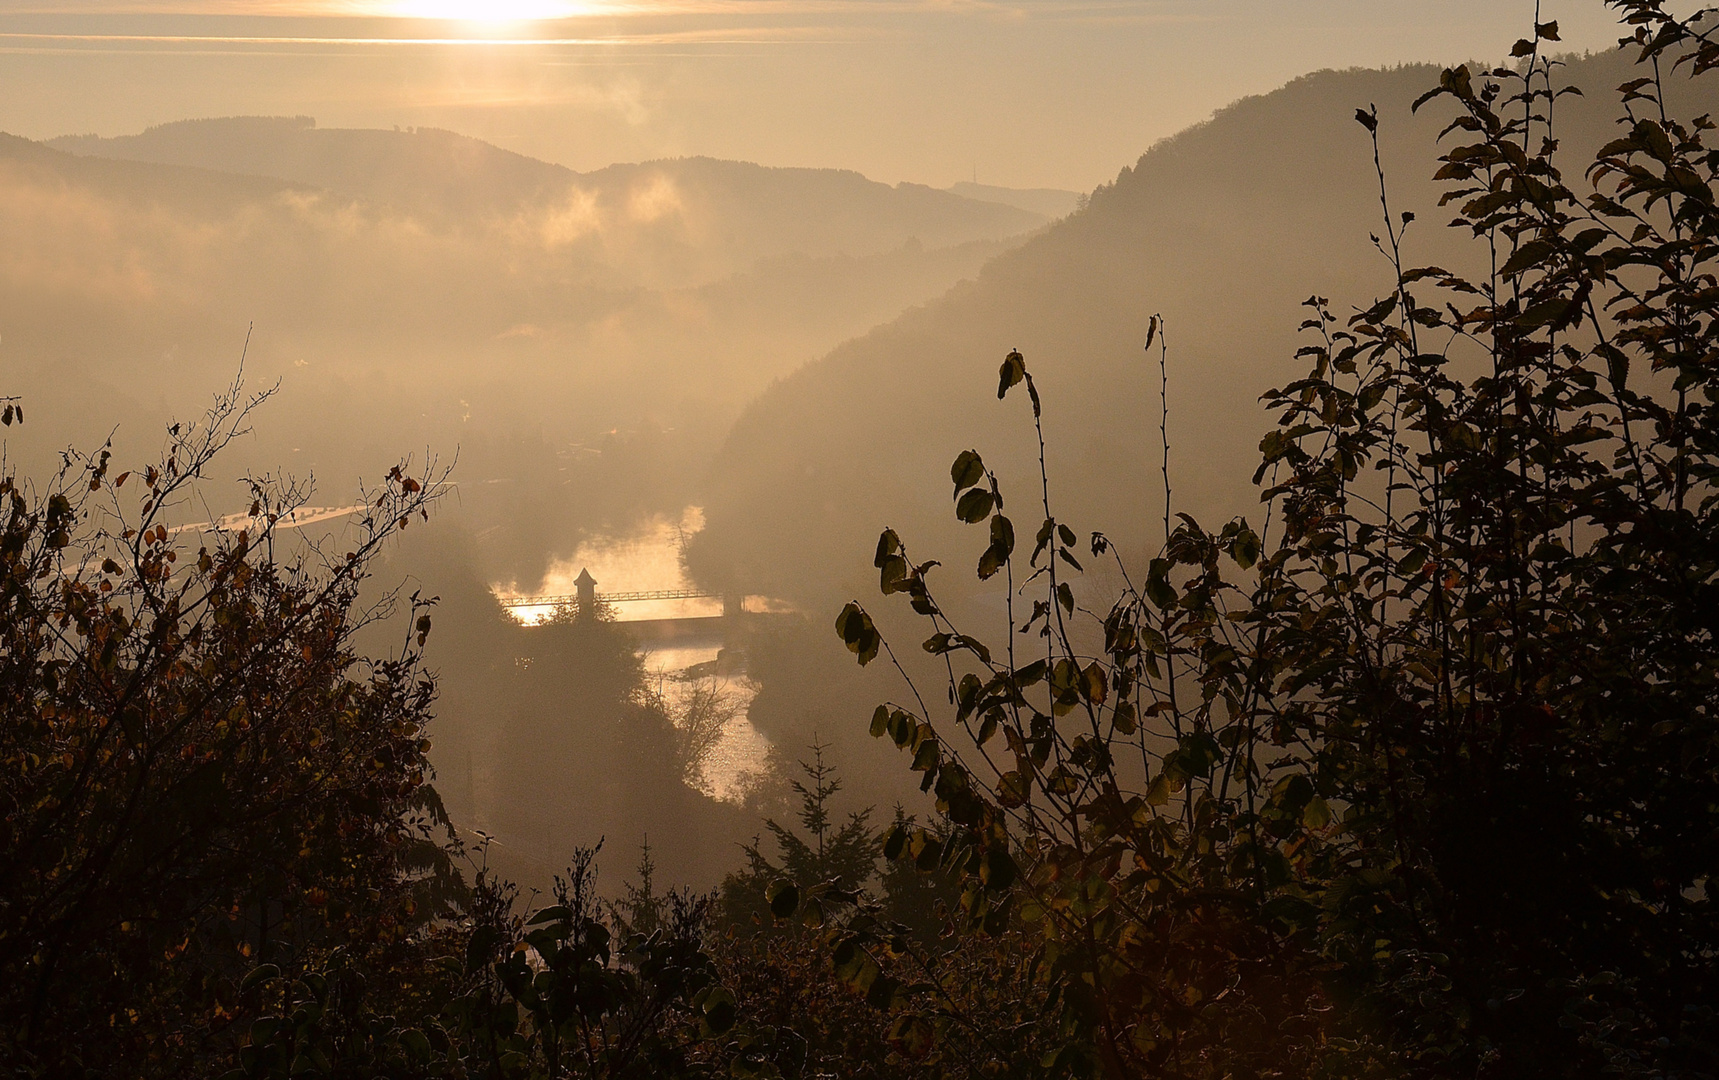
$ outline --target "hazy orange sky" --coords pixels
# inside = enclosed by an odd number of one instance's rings
[[[1214,108],[1319,68],[1500,57],[1533,20],[1532,0],[601,0],[0,0],[0,130],[35,138],[73,133],[124,134],[174,119],[240,114],[311,115],[323,126],[433,126],[449,128],[584,171],[617,161],[699,154],[772,164],[847,167],[884,181],[908,180],[944,186],[959,180],[1086,190],[1112,177],[1154,141],[1210,114]],[[1542,17],[1559,19],[1569,49],[1600,49],[1616,43],[1617,27],[1600,0],[1544,0]]]

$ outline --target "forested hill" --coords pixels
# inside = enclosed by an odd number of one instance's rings
[[[1259,513],[1250,478],[1268,419],[1256,400],[1263,391],[1305,374],[1297,330],[1309,295],[1329,296],[1343,315],[1392,290],[1391,270],[1368,236],[1383,231],[1371,144],[1354,113],[1376,103],[1393,214],[1413,211],[1404,257],[1410,264],[1464,264],[1434,183],[1439,133],[1452,116],[1443,100],[1411,113],[1413,100],[1438,82],[1439,67],[1313,73],[1269,94],[1239,101],[1204,123],[1160,143],[1090,196],[1089,206],[989,264],[976,280],[834,352],[771,388],[739,420],[718,460],[695,566],[710,579],[735,576],[757,591],[797,596],[819,610],[873,587],[872,545],[886,524],[899,528],[917,556],[968,564],[987,543],[974,529],[959,541],[948,511],[950,462],[962,449],[977,448],[998,470],[1018,521],[1038,517],[1037,446],[1024,399],[995,400],[997,366],[1012,347],[1023,351],[1044,396],[1054,512],[1080,530],[1103,530],[1128,543],[1155,546],[1162,530],[1158,364],[1141,350],[1150,315],[1162,312],[1169,328],[1169,423],[1175,508],[1214,518]],[[1634,74],[1624,56],[1610,54],[1571,61],[1561,74],[1593,93],[1556,102],[1568,169],[1577,170],[1612,129],[1616,86]]]
[[[312,118],[239,117],[175,122],[122,137],[70,136],[50,141],[55,148],[82,155],[189,166],[289,180],[398,209],[438,224],[483,229],[511,220],[565,249],[590,254],[634,283],[657,287],[696,286],[748,269],[760,260],[791,255],[863,257],[891,251],[912,240],[931,248],[1010,237],[1042,225],[1052,217],[984,196],[969,197],[916,184],[886,185],[848,170],[770,167],[698,157],[614,165],[585,175],[440,129],[381,130],[318,128]]]
[[[1028,189],[1015,189],[974,182],[963,181],[952,185],[948,190],[957,195],[1019,207],[1052,218],[1060,218],[1074,211],[1080,203],[1081,195],[1076,192],[1048,188]]]
[[[52,147],[77,155],[207,168],[224,172],[291,179],[328,190],[452,218],[510,213],[561,194],[574,174],[565,168],[498,148],[480,140],[433,128],[404,131],[319,129],[312,117],[256,117],[252,116],[178,121],[154,126],[139,134],[106,138],[93,135],[65,136],[48,141]]]

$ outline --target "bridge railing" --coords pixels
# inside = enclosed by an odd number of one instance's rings
[[[694,590],[659,590],[645,591],[595,593],[595,601],[600,604],[608,604],[651,601],[706,599],[722,599],[718,594]],[[580,598],[575,595],[560,595],[500,597],[499,601],[505,608],[518,608],[576,606]]]

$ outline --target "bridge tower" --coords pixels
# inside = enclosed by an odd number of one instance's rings
[[[588,568],[582,568],[581,573],[574,583],[577,591],[577,608],[580,619],[588,619],[596,616],[596,589],[597,581],[589,573]]]

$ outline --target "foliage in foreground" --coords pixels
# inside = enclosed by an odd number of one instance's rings
[[[930,693],[878,708],[872,729],[905,749],[957,833],[896,829],[889,854],[963,875],[966,926],[978,936],[1024,924],[1042,941],[1034,972],[1074,1038],[1041,1065],[1049,1074],[1130,1077],[1719,1075],[1719,895],[1719,411],[1719,153],[1706,146],[1714,123],[1663,114],[1665,79],[1719,67],[1710,16],[1679,22],[1652,0],[1618,0],[1643,76],[1624,85],[1618,138],[1598,151],[1581,196],[1557,159],[1555,24],[1516,46],[1520,67],[1477,74],[1454,68],[1416,107],[1449,103],[1455,140],[1437,172],[1490,273],[1476,280],[1401,261],[1410,216],[1387,216],[1381,249],[1397,272],[1393,292],[1344,321],[1319,297],[1309,301],[1309,375],[1266,396],[1279,421],[1261,442],[1262,528],[1239,519],[1214,532],[1171,510],[1167,468],[1164,548],[1108,612],[1080,609],[1068,580],[1110,547],[1056,519],[1045,482],[1031,554],[1020,559],[999,479],[969,450],[952,467],[956,515],[990,531],[976,574],[1038,597],[993,645],[956,625],[893,530],[877,546],[882,592],[904,594],[934,630],[923,648],[947,659],[949,715],[927,709]],[[934,994],[890,987],[896,1022],[945,1031],[950,1020]],[[863,608],[850,603],[836,629],[862,664],[890,651]],[[998,398],[1024,386],[1037,424],[1042,401],[1022,356],[1003,362]],[[861,928],[847,945],[882,957],[890,937]]]
[[[594,849],[583,849],[556,885],[552,904],[528,914],[516,912],[516,890],[479,869],[465,920],[453,931],[431,936],[436,945],[457,950],[430,963],[439,991],[422,999],[409,1027],[368,996],[366,974],[337,955],[326,969],[288,972],[269,964],[255,969],[242,983],[260,1014],[252,1023],[232,1077],[346,1076],[355,1077],[490,1077],[496,1080],[686,1077],[716,1075],[709,1059],[724,1044],[741,1075],[779,1076],[771,1058],[784,1044],[737,1022],[734,995],[720,984],[715,964],[700,943],[709,901],[678,894],[642,898],[631,914],[649,913],[649,928],[635,924],[597,898]]]
[[[235,385],[197,425],[175,426],[159,463],[115,476],[107,453],[70,463],[44,493],[9,475],[0,481],[0,949],[0,1067],[17,1076],[655,1077],[705,1075],[712,1048],[768,1066],[777,1044],[740,1026],[700,939],[708,903],[681,895],[652,899],[652,926],[634,926],[597,902],[591,852],[580,855],[548,908],[522,915],[513,890],[480,868],[469,890],[453,864],[461,852],[433,789],[426,754],[435,683],[419,666],[433,601],[412,597],[407,639],[393,658],[362,660],[353,639],[393,607],[358,608],[359,589],[388,537],[428,513],[440,476],[391,471],[336,555],[285,532],[304,491],[256,481],[247,520],[227,527],[169,525],[169,516],[196,498],[200,478],[266,395],[247,399]]]
[[[417,948],[414,932],[457,901],[458,881],[433,833],[446,823],[427,781],[423,733],[433,690],[416,670],[416,652],[429,628],[428,608],[414,600],[416,630],[397,656],[362,666],[351,650],[351,608],[365,568],[387,535],[428,510],[427,484],[396,468],[369,498],[349,553],[324,559],[310,550],[290,561],[275,559],[276,524],[300,493],[256,482],[248,523],[230,531],[168,527],[214,455],[239,434],[257,401],[235,387],[198,424],[174,426],[160,462],[113,476],[109,454],[76,459],[41,493],[11,475],[0,477],[0,960],[0,1061],[21,1072],[164,1071],[202,1059],[236,1014],[235,981],[261,952],[343,948],[385,964]]]
[[[882,853],[877,832],[866,824],[871,810],[855,812],[838,825],[829,802],[842,785],[821,744],[813,744],[812,760],[800,763],[808,783],[795,782],[803,835],[771,819],[765,822],[775,838],[779,862],[767,859],[756,842],[745,847],[748,865],[725,880],[719,910],[727,929],[710,946],[745,1017],[804,1048],[795,1057],[806,1076],[840,1076],[847,1080],[1032,1074],[1035,1061],[1057,1045],[1059,1033],[1045,1015],[1046,989],[1032,984],[1033,942],[1020,931],[972,942],[950,932],[959,894],[948,875],[900,863],[888,865],[875,886],[871,882]],[[938,1033],[912,1018],[897,1024],[886,1015],[899,993],[932,995],[947,1022]],[[897,807],[894,828],[908,828],[914,821]],[[864,936],[880,946],[865,951],[855,945]]]

